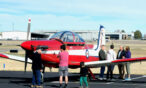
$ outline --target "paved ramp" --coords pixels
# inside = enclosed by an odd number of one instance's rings
[[[130,81],[128,81],[116,79],[117,77],[117,75],[114,75],[115,79],[114,81],[98,80],[91,80],[89,83],[90,88],[146,88],[146,76],[142,75],[132,75],[132,80]],[[29,88],[31,84],[31,82],[32,72],[25,72],[27,73],[16,71],[0,71],[0,88]],[[46,88],[58,88],[59,84],[58,78],[59,79],[58,73],[54,72],[52,73],[45,73],[45,77],[43,87]],[[78,88],[79,86],[79,74],[70,74],[69,77],[69,84],[68,88]],[[98,76],[97,74],[96,77]]]

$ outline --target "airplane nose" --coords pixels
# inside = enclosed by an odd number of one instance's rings
[[[27,50],[31,50],[31,42],[30,41],[26,41],[22,43],[21,46],[23,49]]]

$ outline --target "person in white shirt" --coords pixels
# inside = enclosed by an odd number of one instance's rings
[[[110,48],[107,53],[107,60],[110,61],[116,60],[116,52],[112,49],[114,49],[114,46],[113,43],[110,47]],[[108,68],[107,72],[107,76],[106,77],[108,81],[109,79],[109,75],[111,80],[113,79],[113,75],[114,65],[109,65]]]

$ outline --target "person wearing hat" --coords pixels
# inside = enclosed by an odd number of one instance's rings
[[[43,66],[42,65],[41,55],[42,51],[40,47],[37,47],[37,48],[33,55],[32,60],[32,73],[33,71],[32,83],[31,88],[35,88],[34,87],[38,88],[42,88],[41,83],[41,74]]]

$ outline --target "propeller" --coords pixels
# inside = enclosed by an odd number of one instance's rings
[[[25,53],[25,65],[24,70],[26,73],[27,63],[29,57],[28,53],[29,55],[29,51],[26,50]]]
[[[25,54],[25,64],[24,71],[26,72],[27,65],[28,57],[28,51],[26,49]]]
[[[29,40],[30,31],[31,23],[31,18],[29,18],[28,22],[27,35],[27,39],[25,40]],[[26,73],[27,64],[28,58],[28,51],[26,49],[25,54],[25,66],[24,69]]]
[[[29,40],[30,31],[31,23],[31,18],[29,18],[28,22],[27,35],[27,40]]]

